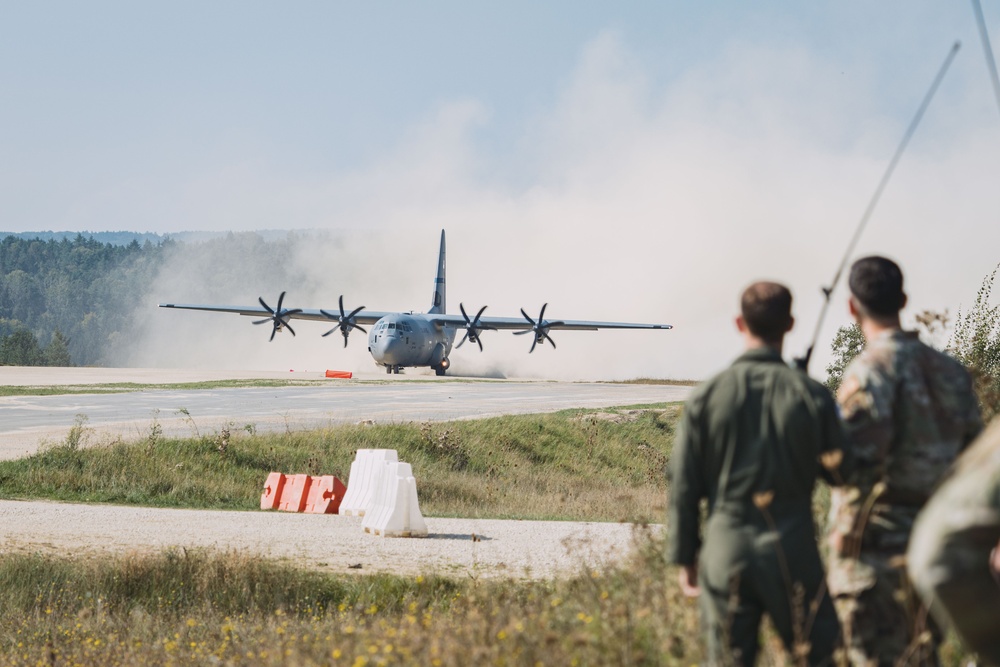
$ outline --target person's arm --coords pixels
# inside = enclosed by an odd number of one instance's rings
[[[833,398],[825,387],[821,387],[818,399],[820,425],[822,437],[820,448],[820,475],[829,484],[833,486],[841,486],[853,475],[856,465],[854,453],[850,445],[843,425],[840,419],[837,406]]]
[[[841,421],[855,464],[854,469],[846,480],[848,484],[871,487],[880,479],[895,435],[894,407],[895,389],[890,379],[873,367],[852,364],[847,370],[837,396]]]
[[[879,372],[862,358],[848,367],[837,396],[841,419],[846,439],[846,455],[850,457],[850,468],[843,477],[843,486],[833,494],[831,506],[830,543],[835,552],[845,555],[856,553],[873,503],[884,489],[882,479],[895,434],[893,406],[895,388],[883,373]]]
[[[699,438],[698,415],[699,410],[696,400],[690,400],[684,409],[676,435],[671,458],[669,479],[668,538],[667,556],[670,563],[691,567],[695,566],[701,545],[700,528],[700,501],[705,495]]]

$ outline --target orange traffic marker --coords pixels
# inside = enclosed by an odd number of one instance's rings
[[[338,512],[340,504],[346,492],[346,487],[336,476],[329,475],[320,477],[313,477],[304,511],[307,513],[334,514]]]
[[[346,379],[351,379],[353,375],[350,371],[331,370],[327,370],[325,374],[327,378]]]
[[[277,509],[285,485],[286,477],[283,473],[271,472],[266,480],[263,493],[261,497],[261,509]]]
[[[280,499],[278,509],[285,511],[296,512],[303,512],[308,495],[308,491],[311,481],[310,475],[300,474],[298,475],[288,475],[286,481],[284,489]]]
[[[320,476],[310,476],[305,474],[293,475],[272,472],[268,476],[261,499],[261,509],[275,509],[284,511],[326,514],[336,514],[347,491],[346,486],[334,475]]]

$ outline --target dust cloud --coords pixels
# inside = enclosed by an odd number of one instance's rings
[[[517,316],[522,306],[532,317],[548,302],[547,317],[674,324],[672,332],[551,332],[559,349],[544,345],[529,355],[530,337],[490,331],[483,335],[484,352],[469,344],[451,354],[456,374],[573,379],[704,378],[724,367],[741,349],[733,324],[740,290],[755,279],[778,279],[793,288],[798,325],[786,345],[787,357],[804,352],[821,306],[820,286],[827,284],[909,118],[889,118],[844,100],[867,99],[869,82],[845,79],[831,66],[799,52],[758,47],[734,48],[664,84],[654,84],[615,32],[590,42],[549,105],[521,130],[519,140],[501,152],[483,147],[491,110],[477,99],[446,100],[414,126],[401,144],[365,168],[306,183],[287,183],[279,174],[247,174],[238,206],[259,228],[283,225],[316,231],[292,235],[269,257],[251,235],[237,236],[241,243],[184,247],[162,273],[140,314],[142,330],[127,353],[132,365],[308,370],[376,370],[359,331],[345,351],[340,336],[319,337],[329,326],[303,321],[268,343],[269,326],[252,326],[248,317],[155,309],[155,302],[255,304],[259,295],[273,306],[281,290],[288,290],[285,306],[337,308],[337,296],[344,293],[346,307],[408,311],[429,308],[440,229],[448,233],[448,310],[487,308],[486,315]],[[992,179],[1000,166],[1000,129],[985,85],[959,70],[925,120],[854,255],[887,253],[903,265],[911,298],[907,317],[926,308],[944,311],[971,302],[983,276],[1000,261],[1000,228]],[[810,371],[822,380],[834,330],[847,322],[843,285],[839,286]],[[252,211],[276,211],[267,225]],[[922,83],[906,99],[919,100]],[[288,218],[276,219],[287,202]],[[936,63],[927,62],[928,82]]]

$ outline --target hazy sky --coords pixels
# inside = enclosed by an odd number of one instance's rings
[[[668,334],[563,334],[557,354],[531,355],[535,372],[576,376],[644,374],[701,377],[720,368],[739,348],[730,326],[740,288],[757,277],[780,279],[794,287],[800,327],[788,351],[801,352],[819,306],[818,286],[829,281],[849,236],[935,72],[957,38],[964,46],[890,185],[857,252],[883,252],[897,258],[906,270],[913,311],[969,305],[983,277],[1000,261],[1000,123],[970,3],[958,1],[714,2],[295,3],[229,2],[0,2],[0,230],[132,230],[373,229],[370,269],[352,260],[352,270],[390,276],[390,287],[365,293],[365,279],[338,275],[336,258],[317,253],[316,301],[297,305],[331,307],[346,286],[371,308],[426,309],[438,229],[449,229],[451,306],[489,303],[491,314],[509,315],[549,300],[552,317],[670,322],[678,327]],[[1000,44],[1000,1],[982,0],[990,32]],[[253,353],[262,365],[287,365],[278,342]],[[847,318],[838,298],[824,340]],[[187,301],[182,285],[150,299]],[[597,349],[605,357],[601,372],[585,369]],[[232,302],[253,302],[257,294],[232,294]]]

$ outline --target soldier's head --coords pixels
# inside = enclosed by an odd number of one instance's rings
[[[907,297],[903,289],[903,277],[900,267],[890,259],[879,256],[870,256],[859,259],[852,265],[849,280],[851,313],[859,322],[866,319],[884,325],[898,326],[900,310],[906,305]]]
[[[793,326],[794,320],[791,314],[792,295],[788,288],[778,283],[765,281],[760,281],[752,284],[745,289],[741,298],[741,313],[737,320],[737,326],[741,332],[763,343],[780,349],[785,335]]]

